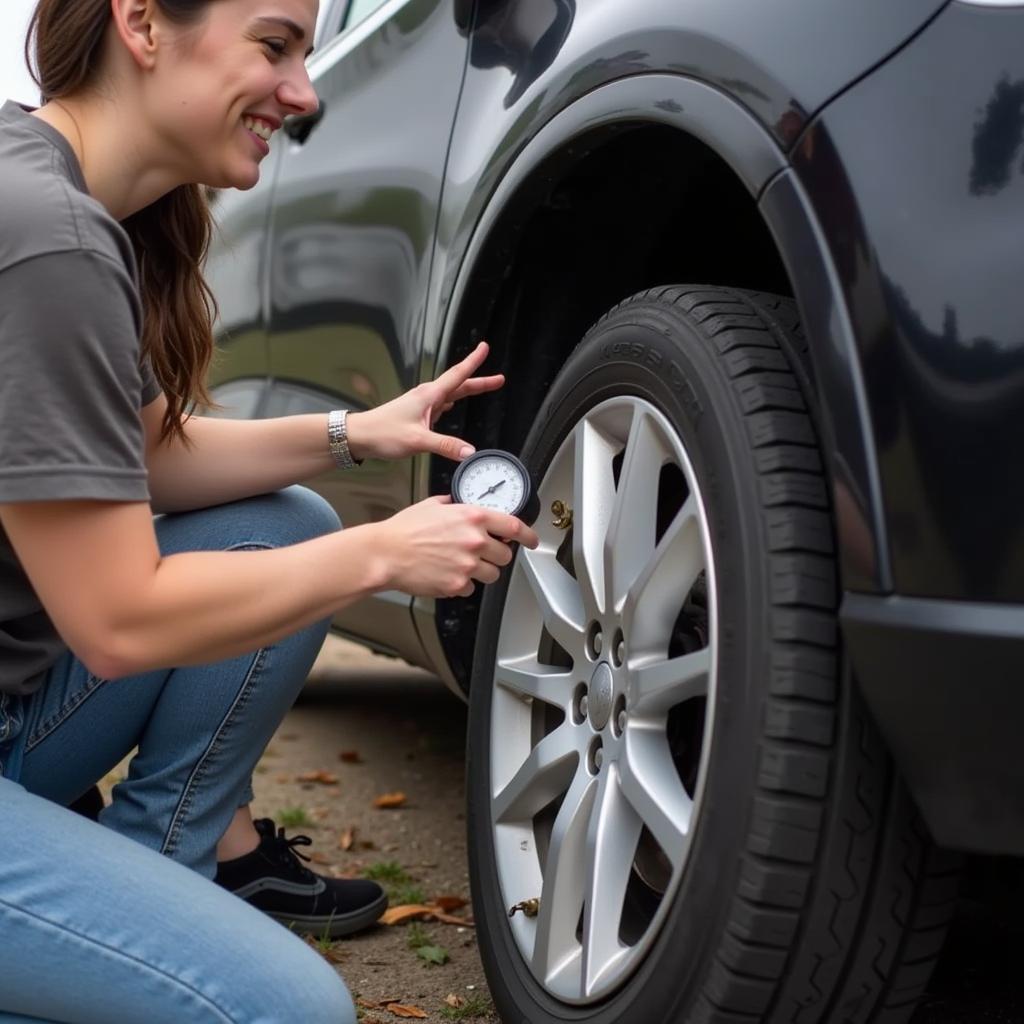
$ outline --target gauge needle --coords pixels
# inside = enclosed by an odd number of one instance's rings
[[[483,492],[478,496],[478,500],[493,493],[505,484],[506,480],[502,480],[497,483]]]

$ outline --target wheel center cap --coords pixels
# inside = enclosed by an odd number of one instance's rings
[[[588,711],[590,720],[593,727],[598,730],[602,729],[607,723],[611,713],[613,701],[613,678],[611,670],[607,663],[603,662],[597,666],[591,680],[588,697]]]

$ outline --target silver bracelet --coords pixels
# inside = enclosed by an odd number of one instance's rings
[[[328,418],[328,437],[329,449],[337,467],[341,469],[352,469],[358,464],[353,458],[349,448],[346,422],[348,410],[344,409],[330,411]]]

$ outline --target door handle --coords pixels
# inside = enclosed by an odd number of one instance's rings
[[[320,98],[318,108],[314,111],[305,115],[294,115],[286,118],[283,129],[290,138],[301,145],[306,141],[312,132],[322,120],[325,112],[325,102]]]

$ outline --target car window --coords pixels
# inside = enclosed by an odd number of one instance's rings
[[[343,28],[346,29],[351,27],[363,20],[379,7],[380,7],[385,0],[351,0],[348,10]]]
[[[327,24],[329,20],[336,23],[337,19],[336,14],[339,3],[331,0],[325,0],[320,4],[315,31],[315,45],[320,46],[324,41],[327,30]]]
[[[211,395],[216,407],[205,411],[205,415],[215,418],[244,419],[254,418],[267,389],[264,379],[252,378],[232,381],[212,389]]]

